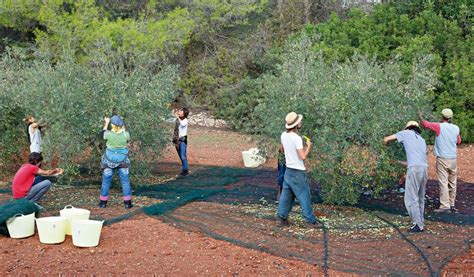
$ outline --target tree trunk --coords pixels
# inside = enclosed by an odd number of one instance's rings
[[[304,0],[304,16],[305,24],[311,23],[310,22],[311,6],[310,0]]]

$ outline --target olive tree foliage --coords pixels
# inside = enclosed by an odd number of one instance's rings
[[[116,59],[104,59],[89,66],[75,62],[72,57],[65,57],[59,62],[53,65],[49,60],[39,58],[33,61],[23,61],[10,52],[4,55],[0,65],[0,97],[9,101],[8,106],[21,108],[25,113],[33,115],[48,125],[45,131],[43,149],[46,159],[50,160],[54,157],[59,160],[59,165],[66,168],[68,173],[74,173],[81,165],[93,170],[98,169],[100,164],[100,156],[104,150],[103,139],[98,135],[103,126],[103,118],[114,113],[122,116],[131,135],[131,159],[133,166],[133,173],[146,173],[147,164],[159,156],[159,152],[168,140],[167,128],[163,128],[163,123],[170,116],[169,104],[175,96],[178,73],[177,67],[162,64],[144,57],[133,61],[133,66],[125,67],[123,62]],[[10,146],[2,144],[2,148]],[[27,138],[19,137],[20,141]]]
[[[402,130],[408,120],[416,120],[418,111],[430,113],[432,93],[437,83],[433,72],[429,70],[430,56],[421,57],[414,63],[408,76],[402,73],[400,63],[396,61],[381,63],[363,56],[355,56],[345,63],[327,63],[320,54],[311,50],[312,44],[306,36],[289,45],[275,74],[266,74],[260,77],[260,92],[262,96],[254,111],[259,119],[259,131],[266,142],[271,141],[274,147],[279,144],[279,137],[284,128],[284,117],[290,110],[304,115],[301,133],[312,138],[313,148],[308,162],[311,176],[321,184],[322,196],[325,202],[341,204],[346,203],[352,204],[358,202],[360,188],[372,189],[376,193],[383,191],[397,175],[397,171],[402,169],[392,161],[402,159],[400,145],[395,144],[387,146],[382,145],[383,137]]]

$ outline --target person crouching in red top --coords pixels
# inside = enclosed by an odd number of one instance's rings
[[[41,153],[34,152],[29,155],[27,164],[23,164],[14,176],[12,183],[12,188],[13,198],[16,199],[25,198],[35,203],[49,190],[52,184],[50,180],[44,178],[43,176],[49,176],[61,174],[63,170],[59,168],[48,170],[44,170],[40,168],[43,158]]]

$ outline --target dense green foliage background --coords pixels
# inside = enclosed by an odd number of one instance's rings
[[[0,64],[0,97],[5,101],[1,104],[11,108],[5,110],[16,117],[16,121],[10,116],[6,122],[8,133],[5,149],[16,149],[15,143],[10,140],[26,141],[26,123],[18,129],[18,124],[25,115],[32,114],[48,125],[43,140],[43,152],[49,162],[56,156],[60,166],[68,169],[66,173],[75,174],[80,165],[96,172],[100,172],[98,159],[104,151],[103,139],[98,135],[102,129],[104,117],[119,113],[124,119],[132,140],[131,158],[134,162],[134,173],[144,173],[158,156],[156,154],[169,140],[169,130],[163,127],[163,123],[169,116],[169,104],[173,99],[178,78],[176,67],[156,64],[149,60],[134,60],[134,68],[126,68],[117,60],[100,63],[96,62],[94,68],[75,63],[71,58],[65,57],[53,66],[49,59],[37,59],[25,62],[13,53],[5,53]],[[2,158],[8,158],[11,152],[4,152]]]
[[[15,159],[27,143],[23,126],[18,120],[31,112],[51,124],[46,140],[49,155],[59,154],[68,166],[77,167],[75,154],[90,147],[103,115],[115,108],[126,117],[140,157],[150,157],[148,146],[154,145],[153,153],[159,153],[166,139],[156,142],[151,129],[158,129],[167,116],[170,102],[209,109],[228,121],[233,128],[265,137],[269,148],[279,143],[276,134],[281,131],[283,115],[293,109],[305,114],[306,132],[321,135],[320,148],[328,152],[328,163],[318,164],[316,177],[325,182],[325,200],[333,202],[355,202],[355,189],[365,186],[381,191],[391,169],[384,161],[397,156],[395,150],[380,150],[375,138],[399,129],[406,119],[416,119],[417,110],[431,111],[437,121],[441,108],[452,108],[464,142],[474,142],[474,44],[472,27],[474,4],[472,0],[390,1],[387,5],[358,2],[349,6],[346,1],[274,0],[135,0],[88,0],[22,1],[4,0],[0,2],[1,99],[3,131],[0,135],[0,153],[3,161]],[[347,165],[345,155],[355,149],[379,158],[376,169],[378,181],[371,177],[373,172],[349,172],[336,167],[342,164]],[[384,120],[367,119],[364,106],[373,107],[375,115]],[[352,125],[346,134],[335,124],[339,120]],[[67,119],[76,117],[85,118],[82,124],[71,123]],[[332,127],[335,146],[328,147],[331,132],[325,126]],[[314,105],[300,105],[298,99],[304,99]],[[292,101],[282,101],[290,94],[297,98]],[[411,103],[406,95],[417,95]]]

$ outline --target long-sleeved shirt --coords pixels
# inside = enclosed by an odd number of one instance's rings
[[[430,122],[422,119],[421,124],[424,128],[434,131],[436,135],[435,142],[434,151],[434,155],[441,158],[450,159],[455,159],[457,155],[456,152],[457,149],[456,144],[461,144],[461,138],[459,128],[457,125],[452,124],[448,122],[436,123],[438,122]]]

